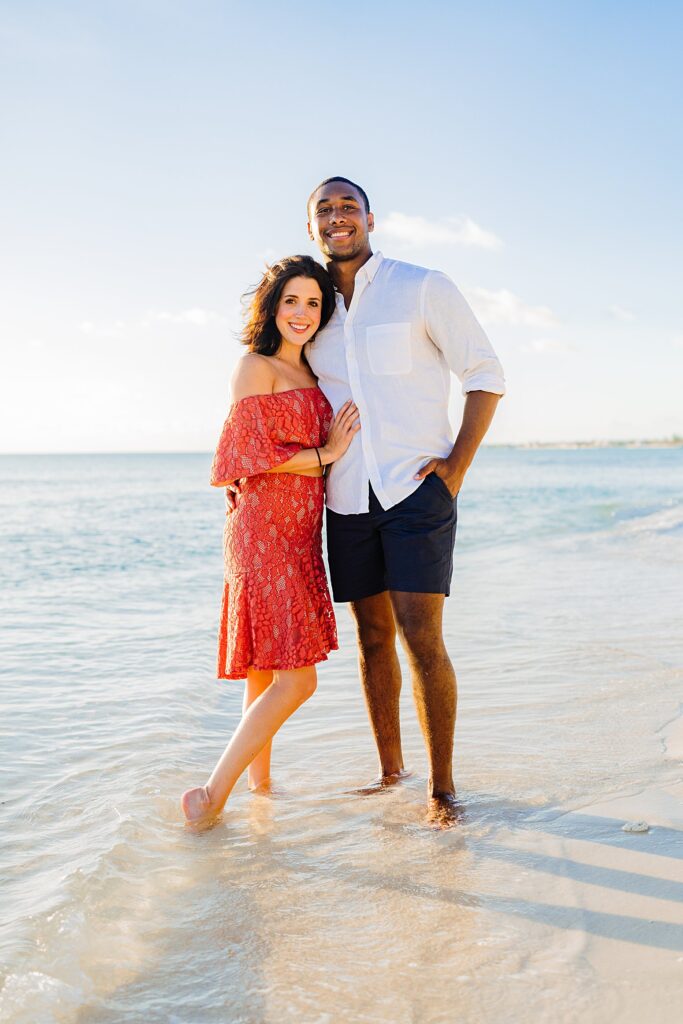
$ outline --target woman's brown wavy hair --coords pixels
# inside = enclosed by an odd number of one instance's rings
[[[308,255],[296,255],[283,258],[269,266],[259,284],[242,298],[248,302],[245,326],[240,335],[242,341],[251,351],[270,356],[276,354],[281,344],[281,338],[275,323],[276,310],[285,285],[291,278],[302,277],[314,279],[318,284],[322,293],[320,330],[327,324],[335,308],[335,292],[331,279],[322,265]]]

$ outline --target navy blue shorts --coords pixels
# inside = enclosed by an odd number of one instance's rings
[[[412,494],[388,510],[383,510],[371,487],[368,513],[342,515],[327,508],[326,519],[328,559],[334,600],[340,602],[356,601],[388,590],[416,593],[437,593],[449,596],[453,567],[453,555],[457,518],[457,498],[452,498],[447,486],[435,473],[430,473]]]

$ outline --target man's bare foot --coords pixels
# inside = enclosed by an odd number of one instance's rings
[[[352,791],[355,795],[371,795],[383,792],[402,782],[413,775],[412,771],[408,769],[400,769],[399,771],[383,775],[368,785]]]
[[[465,809],[454,793],[439,793],[430,795],[427,812],[426,821],[432,828],[442,830],[451,828],[462,821]]]
[[[197,824],[205,822],[216,817],[219,812],[213,808],[208,790],[205,786],[187,790],[181,797],[181,806],[188,824]]]

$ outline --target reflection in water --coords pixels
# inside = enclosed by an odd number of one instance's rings
[[[264,965],[268,978],[265,1021],[296,1020],[339,1019],[342,1012],[348,1020],[410,1020],[410,1008],[421,1012],[415,1000],[416,979],[425,985],[425,1007],[433,1000],[433,985],[446,995],[452,966],[468,946],[472,927],[470,906],[454,907],[438,901],[415,901],[415,891],[450,886],[467,887],[471,878],[471,859],[463,836],[455,836],[446,846],[428,830],[416,825],[422,809],[421,793],[396,791],[388,801],[335,796],[327,804],[311,799],[302,822],[301,808],[277,806],[267,820],[259,806],[249,817],[256,830],[254,852],[263,883],[253,886],[257,912],[244,937],[249,946],[265,935],[260,947],[268,950]]]
[[[425,759],[407,684],[403,710],[406,761],[414,773],[378,795],[357,793],[375,773],[375,757],[359,687],[351,623],[339,608],[341,652],[322,667],[318,692],[275,739],[273,795],[251,795],[243,782],[215,828],[194,834],[181,823],[177,796],[215,761],[240,716],[241,688],[213,681],[214,626],[220,582],[220,495],[207,497],[202,457],[57,461],[25,473],[0,462],[0,554],[12,542],[8,568],[12,604],[0,608],[13,645],[3,647],[2,724],[6,746],[2,816],[3,921],[0,925],[0,1021],[15,1024],[52,1022],[173,1024],[323,1022],[499,1024],[504,1021],[604,1023],[625,1007],[591,967],[589,943],[606,938],[620,949],[680,955],[681,930],[668,903],[679,895],[670,834],[626,835],[613,820],[559,810],[677,774],[675,762],[663,770],[657,728],[676,714],[682,676],[677,596],[683,555],[676,511],[682,490],[678,463],[653,466],[638,452],[637,480],[648,482],[649,505],[641,508],[624,452],[593,467],[591,453],[481,453],[463,512],[453,596],[447,606],[446,635],[460,679],[460,720],[456,741],[456,781],[464,812],[453,828],[438,830],[427,818]],[[644,841],[662,863],[655,878],[643,860]],[[628,900],[650,898],[646,914]]]

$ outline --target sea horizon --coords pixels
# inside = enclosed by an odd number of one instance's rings
[[[603,440],[598,438],[587,440],[507,442],[483,442],[479,449],[526,450],[542,449],[555,450],[596,449],[651,449],[683,448],[683,437],[675,434],[668,438],[614,439]],[[213,449],[175,449],[97,450],[78,449],[61,451],[32,450],[28,451],[0,451],[0,457],[45,456],[112,456],[135,455],[147,456],[160,455],[213,455]]]

